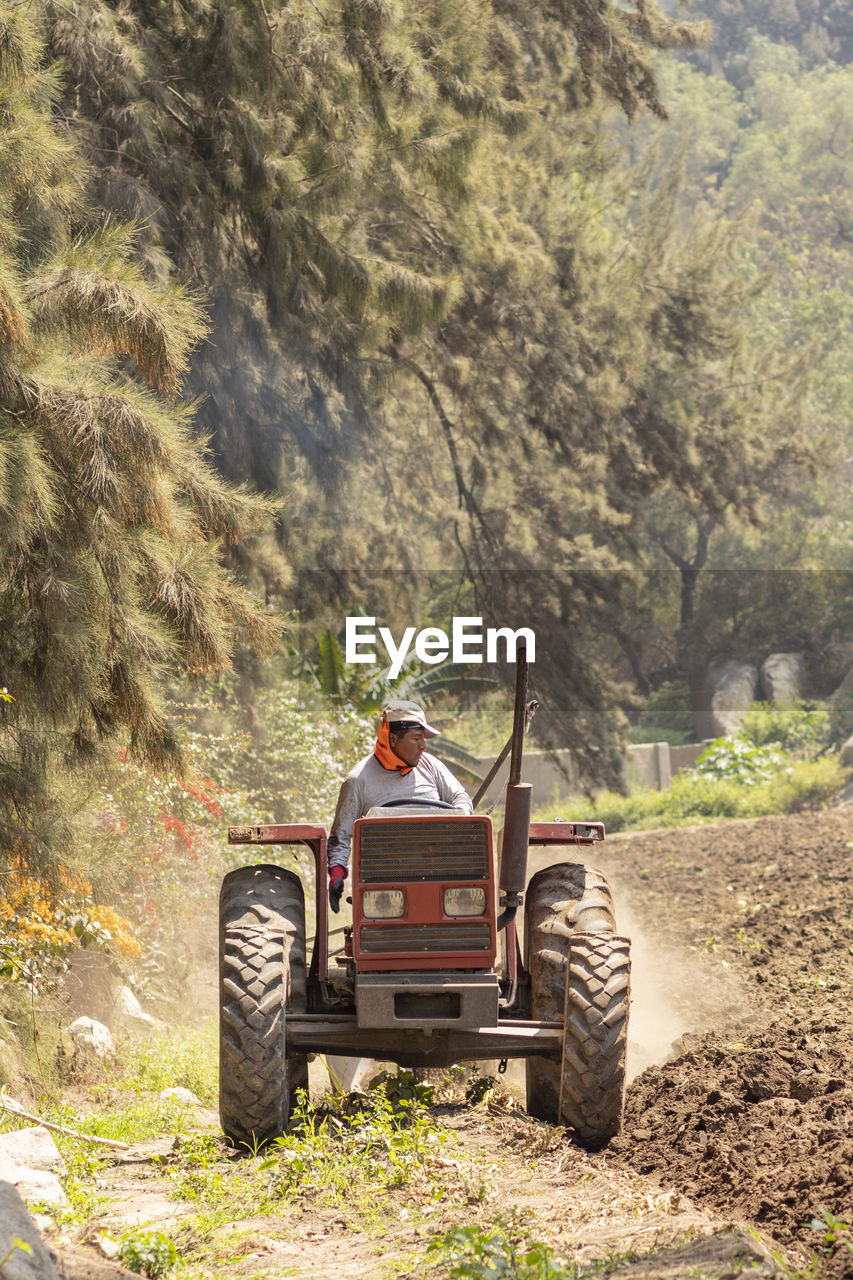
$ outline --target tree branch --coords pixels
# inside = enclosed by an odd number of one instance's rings
[[[381,353],[402,364],[416,376],[425,388],[438,417],[448,449],[454,473],[460,507],[464,507],[472,521],[475,517],[485,536],[489,537],[484,526],[482,513],[473,494],[465,482],[453,433],[454,429],[441,401],[434,381],[415,361],[401,353],[390,344],[380,348]]]

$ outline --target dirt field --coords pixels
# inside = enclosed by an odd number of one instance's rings
[[[824,1210],[853,1223],[853,1029],[850,992],[853,975],[853,814],[848,805],[839,810],[612,840],[607,865],[663,967],[639,974],[636,1034],[642,1038],[642,1007],[650,981],[688,1028],[705,1025],[705,1033],[684,1035],[675,1058],[645,1071],[629,1088],[623,1133],[602,1159],[610,1165],[652,1175],[703,1205],[752,1223],[778,1244],[810,1252],[820,1238],[808,1224]],[[822,1266],[825,1275],[853,1276],[853,1254],[843,1245],[831,1249]]]
[[[454,1224],[487,1224],[522,1207],[534,1237],[546,1241],[574,1268],[566,1276],[607,1275],[644,1280],[805,1274],[853,1278],[853,1247],[840,1227],[835,1240],[809,1226],[822,1211],[853,1222],[853,1027],[850,1020],[853,937],[850,896],[853,853],[853,809],[846,805],[833,811],[610,839],[599,862],[615,885],[620,928],[634,940],[631,1073],[623,1132],[603,1154],[586,1155],[563,1132],[537,1125],[518,1112],[445,1106],[438,1115],[457,1143],[440,1199],[425,1209],[407,1189],[384,1198],[373,1226],[318,1200],[241,1223],[228,1237],[228,1265],[216,1263],[215,1234],[205,1275],[352,1277],[419,1277],[436,1273],[423,1254],[428,1240]],[[156,1221],[178,1237],[197,1206],[177,1203],[160,1164],[144,1148],[121,1159],[103,1182],[104,1200],[87,1233]],[[68,1277],[122,1274],[67,1237],[58,1249]],[[472,1195],[473,1168],[482,1190]]]

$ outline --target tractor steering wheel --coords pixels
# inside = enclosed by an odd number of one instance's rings
[[[383,803],[380,807],[396,807],[408,805],[415,805],[433,807],[438,807],[448,809],[455,809],[454,805],[439,799],[433,800],[417,797],[395,799]]]

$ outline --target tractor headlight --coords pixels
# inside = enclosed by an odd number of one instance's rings
[[[399,918],[404,915],[405,905],[405,896],[402,890],[396,889],[365,890],[362,895],[362,913],[365,918],[374,919],[382,919]]]
[[[444,911],[447,916],[457,917],[478,916],[483,914],[486,909],[486,891],[481,887],[468,886],[445,889],[443,897]]]

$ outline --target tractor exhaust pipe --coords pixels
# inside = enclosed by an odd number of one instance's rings
[[[528,783],[507,784],[505,817],[502,838],[500,879],[499,884],[501,891],[509,895],[517,895],[523,892],[526,885],[529,829],[532,803],[532,785]]]
[[[498,928],[502,929],[515,917],[526,883],[529,835],[532,800],[532,785],[521,781],[521,772],[524,734],[528,723],[527,704],[529,667],[525,644],[520,642],[517,652],[516,688],[511,753],[510,773],[506,791],[505,819],[502,836],[499,886],[504,909],[498,919]]]

